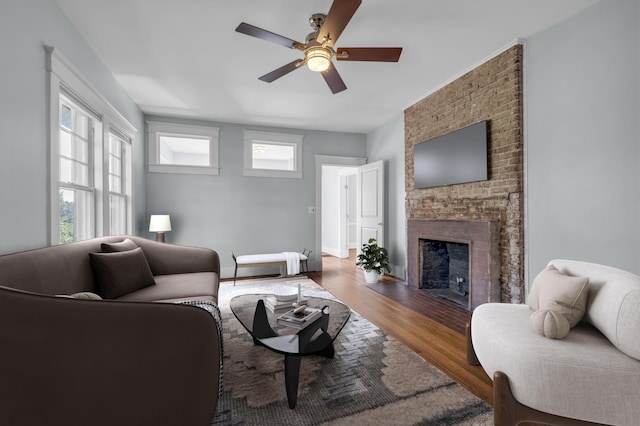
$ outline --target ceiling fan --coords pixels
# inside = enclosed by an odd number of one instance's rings
[[[309,69],[321,73],[331,91],[335,94],[345,90],[346,86],[332,62],[332,58],[341,61],[361,61],[398,62],[402,48],[371,47],[361,47],[357,48],[343,47],[334,49],[334,45],[341,34],[363,0],[334,0],[328,14],[316,13],[309,18],[309,22],[314,31],[308,34],[304,44],[243,22],[237,27],[235,31],[304,52],[304,59],[298,59],[260,77],[260,80],[270,83],[306,64]]]

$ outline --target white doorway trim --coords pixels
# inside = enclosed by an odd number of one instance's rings
[[[322,169],[323,165],[342,166],[353,166],[358,167],[366,164],[366,158],[354,157],[328,156],[326,155],[315,155],[316,175],[316,192],[315,196],[316,210],[316,215],[315,220],[316,226],[315,259],[312,265],[315,270],[322,271],[322,219],[321,215],[322,209]]]

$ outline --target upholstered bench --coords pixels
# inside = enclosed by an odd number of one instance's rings
[[[236,281],[238,268],[241,267],[279,266],[282,276],[299,274],[301,270],[308,272],[308,260],[311,250],[305,248],[302,253],[289,252],[262,254],[253,254],[236,256],[233,251],[231,254],[235,264],[234,279],[234,286]]]

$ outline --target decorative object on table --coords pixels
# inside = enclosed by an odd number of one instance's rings
[[[384,272],[391,273],[391,268],[389,262],[388,253],[386,249],[379,246],[374,238],[370,238],[368,242],[363,244],[361,252],[356,259],[356,266],[357,266],[364,270],[365,279],[368,284],[378,283],[380,275]]]
[[[293,303],[289,301],[281,302],[277,300],[275,296],[269,296],[264,299],[265,306],[271,313],[278,312],[284,312],[289,310],[293,308]]]
[[[307,304],[307,300],[302,298],[300,286],[298,283],[297,291],[294,287],[288,286],[284,286],[276,287],[273,291],[273,295],[269,296],[264,299],[265,306],[270,312],[285,311]]]
[[[306,307],[303,305],[290,310],[278,317],[277,322],[279,324],[301,330],[305,328],[313,323],[322,316],[322,309],[310,307]]]
[[[172,230],[171,226],[170,217],[169,215],[151,215],[150,221],[149,232],[156,232],[156,241],[161,242],[165,242],[165,238],[164,233]]]
[[[273,295],[276,300],[281,303],[289,302],[289,306],[297,300],[299,296],[298,295],[299,289],[289,286],[278,286],[273,291]]]

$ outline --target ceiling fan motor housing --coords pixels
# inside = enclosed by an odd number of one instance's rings
[[[309,17],[309,23],[313,29],[317,31],[321,28],[324,23],[326,18],[326,14],[321,13],[317,13],[312,15]]]

